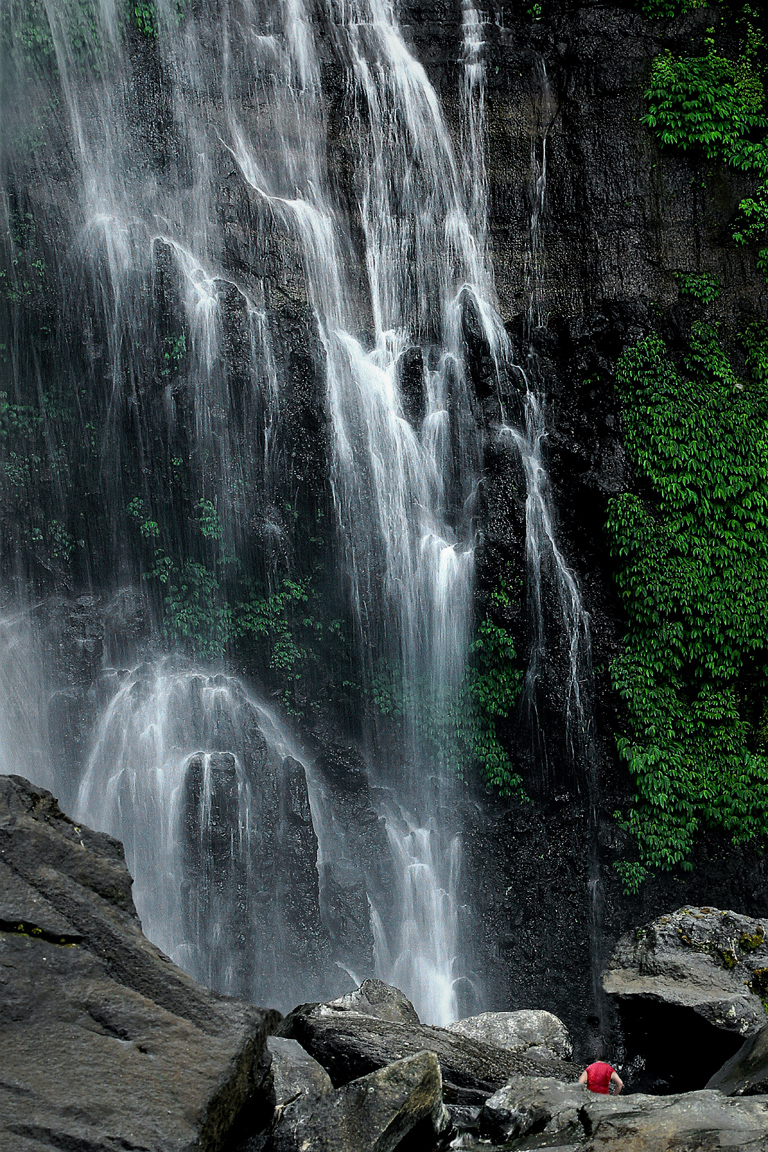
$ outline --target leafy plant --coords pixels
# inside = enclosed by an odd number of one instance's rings
[[[176,375],[187,351],[186,334],[182,331],[179,335],[169,335],[164,338],[163,367],[160,373],[165,377]]]
[[[652,497],[643,499],[628,492],[611,502],[607,526],[609,546],[617,564],[617,584],[630,621],[624,651],[611,667],[613,682],[626,707],[627,726],[616,742],[637,787],[634,805],[621,821],[638,842],[640,867],[622,865],[625,884],[632,888],[642,877],[642,868],[690,867],[689,858],[697,830],[706,825],[726,828],[736,843],[755,839],[768,833],[768,758],[757,749],[754,716],[760,716],[768,685],[768,394],[764,372],[767,351],[764,331],[752,331],[745,340],[750,376],[742,381],[736,374],[714,328],[700,323],[694,327],[681,371],[675,366],[660,336],[650,336],[623,353],[616,378],[623,402],[628,450]]]
[[[480,622],[470,649],[470,660],[461,684],[438,691],[431,682],[413,682],[403,677],[401,669],[386,662],[380,663],[372,682],[373,701],[379,713],[401,725],[406,719],[415,725],[415,736],[423,751],[464,779],[469,771],[479,771],[488,783],[504,794],[524,798],[522,777],[516,771],[500,738],[499,725],[510,716],[520,692],[522,673],[511,634],[497,619],[508,611],[516,591],[509,577],[502,576],[498,588],[489,596],[489,612]]]
[[[654,131],[661,144],[686,150],[696,148],[710,161],[723,163],[737,170],[754,172],[757,178],[755,193],[742,200],[739,206],[739,220],[732,236],[737,243],[762,242],[768,233],[768,143],[764,134],[768,124],[764,109],[765,95],[757,56],[764,46],[762,33],[747,19],[742,53],[734,61],[715,50],[714,30],[710,29],[705,43],[706,55],[677,58],[667,49],[653,60],[649,85],[645,93],[649,108],[642,121]],[[758,254],[758,267],[768,275],[768,247],[762,246]]]
[[[672,18],[683,13],[707,6],[709,0],[639,0],[639,6],[646,15],[653,18]]]
[[[713,303],[721,296],[721,286],[719,278],[715,275],[710,273],[689,273],[677,272],[675,276],[680,294],[691,296],[705,304]]]
[[[130,502],[127,509],[128,513],[136,522],[142,536],[149,539],[158,537],[160,533],[159,525],[156,521],[148,517],[145,512],[143,500],[139,497],[134,497]]]

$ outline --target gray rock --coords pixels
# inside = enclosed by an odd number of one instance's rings
[[[321,1007],[331,1012],[353,1012],[392,1021],[417,1025],[421,1022],[412,1004],[401,991],[377,979],[367,979],[355,990]]]
[[[272,1058],[272,1068],[276,1108],[283,1111],[293,1106],[294,1102],[305,1099],[313,1102],[333,1091],[333,1085],[326,1071],[294,1040],[272,1036],[267,1040],[267,1046]]]
[[[662,1097],[643,1095],[602,1096],[590,1092],[584,1085],[564,1085],[551,1079],[518,1077],[487,1100],[480,1117],[481,1133],[494,1140],[534,1140],[539,1147],[577,1148],[587,1152],[668,1152],[669,1148],[712,1152],[719,1149],[743,1149],[752,1152],[765,1152],[768,1148],[768,1096],[735,1101],[716,1091],[707,1090]]]
[[[441,1067],[445,1098],[448,1103],[479,1104],[516,1074],[552,1076],[565,1080],[575,1080],[582,1070],[564,1061],[536,1058],[508,1051],[438,1027],[401,1023],[346,1011],[339,1012],[326,1005],[302,1005],[290,1014],[280,1027],[280,1034],[296,1039],[328,1072],[334,1084],[340,1086],[403,1057],[426,1049],[436,1053]]]
[[[543,1010],[521,1010],[512,1012],[486,1012],[448,1025],[448,1030],[515,1052],[529,1051],[534,1055],[570,1060],[573,1053],[573,1045],[566,1027],[555,1015]]]
[[[587,1138],[585,1148],[592,1152],[665,1152],[669,1149],[703,1151],[732,1149],[741,1152],[768,1152],[768,1097],[753,1097],[748,1100],[731,1100],[717,1091],[702,1090],[673,1096],[661,1097],[638,1095],[596,1098],[593,1094],[580,1113]]]
[[[451,1129],[451,1121],[442,1102],[442,1084],[439,1064],[434,1053],[423,1051],[354,1081],[315,1102],[314,1106],[305,1099],[299,1108],[293,1108],[279,1116],[267,1147],[270,1152],[356,1152],[392,1152],[403,1147],[407,1137],[409,1147],[427,1152],[443,1142]]]
[[[744,1036],[752,1035],[764,1026],[766,1018],[759,991],[768,968],[768,921],[710,908],[684,907],[620,937],[602,980],[606,992],[622,1000],[643,998],[690,1009],[717,1028]]]
[[[728,1096],[746,1096],[768,1093],[768,1024],[761,1031],[748,1038],[742,1046],[707,1083],[706,1088],[718,1089]]]
[[[562,1133],[564,1143],[570,1138],[583,1139],[584,1131],[578,1115],[591,1094],[586,1087],[577,1083],[566,1084],[550,1078],[533,1078],[525,1076],[517,1076],[486,1100],[480,1114],[479,1123],[481,1133],[491,1139],[503,1142],[524,1137],[530,1133],[546,1130],[548,1134]]]
[[[115,1148],[149,1149],[153,1152],[212,1152],[222,1147],[236,1120],[258,1125],[269,1087],[268,1063],[261,1010],[214,994],[183,973],[143,936],[131,899],[131,878],[125,866],[122,846],[112,838],[75,825],[61,813],[52,795],[15,776],[0,777],[0,959],[2,1079],[0,1083],[0,1146],[19,1152],[50,1152],[51,1147],[113,1152]]]

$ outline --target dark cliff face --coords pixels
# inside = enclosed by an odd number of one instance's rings
[[[742,178],[676,151],[660,152],[640,120],[651,59],[662,49],[699,46],[713,14],[704,8],[673,21],[650,22],[630,5],[571,4],[534,22],[519,4],[499,3],[484,28],[486,42],[489,221],[494,274],[501,313],[523,365],[532,343],[547,396],[545,456],[551,479],[556,533],[565,559],[578,579],[591,620],[595,681],[591,784],[565,752],[562,653],[555,653],[541,699],[548,760],[547,787],[539,785],[525,716],[511,715],[502,732],[534,799],[527,805],[505,801],[473,784],[465,847],[465,899],[478,923],[478,977],[488,1008],[541,1007],[558,1013],[579,1037],[604,1031],[608,1019],[594,980],[613,942],[627,927],[687,901],[766,915],[764,867],[760,859],[714,839],[699,847],[693,875],[652,879],[638,897],[625,897],[610,864],[625,850],[612,815],[632,789],[613,747],[618,705],[609,688],[606,667],[621,645],[624,627],[603,532],[608,499],[635,483],[625,458],[619,404],[612,385],[617,358],[628,343],[660,326],[674,346],[686,316],[673,273],[695,270],[717,273],[724,287],[710,317],[765,317],[768,297],[750,254],[729,242],[730,222],[747,186]],[[29,538],[25,508],[5,501],[8,579],[40,596],[103,594],[121,582],[142,586],[140,572],[153,564],[151,535],[130,544],[108,514],[139,492],[152,499],[180,543],[207,482],[225,483],[226,459],[203,458],[191,445],[196,397],[174,363],[137,372],[134,389],[118,398],[101,374],[108,344],[97,286],[84,279],[77,302],[44,293],[23,311],[13,302],[6,326],[27,365],[13,368],[21,403],[30,404],[39,380],[63,379],[77,397],[74,426],[81,437],[92,427],[119,426],[120,454],[101,456],[99,468],[75,459],[66,478],[49,470],[36,497],[47,516],[62,516],[71,538],[86,541],[67,570],[51,539]],[[315,544],[312,525],[332,511],[323,357],[294,244],[269,220],[222,146],[213,158],[224,271],[249,289],[266,284],[264,306],[277,337],[273,351],[283,382],[274,487],[265,491],[245,472],[228,531],[249,568],[265,577],[284,566],[304,573],[318,560],[328,616],[346,612],[328,540]],[[489,384],[488,353],[467,310],[465,336],[478,401],[488,432],[479,510],[478,602],[481,607],[504,571],[523,581],[525,484],[520,464],[493,441],[503,406],[511,420],[520,418],[520,381],[507,380],[501,394]],[[76,629],[52,629],[63,746],[80,744],[94,711],[103,644],[117,662],[158,642],[161,587],[112,634],[94,607],[96,638],[89,633],[87,602],[81,600]],[[218,393],[202,398],[212,413],[215,440],[266,452],[247,384],[251,368],[247,307],[231,283],[222,287],[225,319]],[[426,0],[402,6],[403,31],[441,96],[451,129],[458,133],[462,11],[459,4]],[[149,136],[158,170],[183,176],[152,45],[135,36],[136,133]],[[337,685],[339,664],[326,658],[313,669],[311,688],[321,705],[303,720],[321,748],[358,734],[361,718]],[[44,236],[45,198],[55,185],[65,201],[71,173],[63,156],[45,158],[46,180],[35,182],[35,163],[13,175],[17,212],[32,212],[50,268],[57,267],[55,235]],[[357,200],[344,125],[347,93],[330,52],[326,62],[335,194],[349,209],[358,243]],[[163,243],[156,242],[147,281],[158,301],[159,347],[172,357],[182,309]],[[533,285],[530,258],[534,163],[541,164],[546,141],[546,184],[540,228],[542,256]],[[528,650],[530,627],[522,597],[508,618],[520,654]],[[259,677],[259,653],[244,643],[232,659],[239,673]],[[534,287],[541,320],[529,338],[525,320]],[[182,490],[174,484],[175,459],[193,461]],[[222,115],[215,84],[208,95],[213,121]],[[236,96],[247,109],[249,92]]]
[[[488,105],[490,204],[496,282],[508,326],[521,343],[527,290],[524,265],[531,196],[531,140],[547,135],[547,187],[542,225],[544,257],[540,288],[547,329],[533,333],[548,394],[546,460],[550,471],[560,545],[577,575],[591,619],[596,686],[594,719],[598,826],[590,822],[588,788],[562,753],[562,718],[555,684],[548,718],[555,786],[527,807],[481,797],[467,837],[469,892],[483,923],[490,999],[496,1007],[536,1005],[556,1012],[573,1028],[587,1057],[591,1038],[606,1030],[609,1014],[594,981],[620,931],[690,900],[765,915],[765,865],[759,853],[735,848],[724,835],[706,836],[695,853],[693,874],[657,875],[634,898],[624,894],[610,863],[631,849],[612,814],[631,794],[631,781],[616,756],[613,734],[621,719],[605,670],[622,643],[625,623],[615,590],[604,530],[608,500],[636,483],[624,451],[620,407],[612,382],[621,350],[652,330],[660,330],[674,349],[691,317],[674,280],[674,273],[703,270],[719,276],[724,289],[708,318],[746,322],[766,316],[767,287],[750,254],[729,239],[737,205],[750,189],[746,178],[675,149],[660,151],[640,121],[652,57],[665,48],[695,54],[716,14],[704,8],[672,21],[650,21],[632,8],[584,4],[536,25],[520,19],[520,10],[500,13],[490,33]],[[523,485],[508,462],[489,461],[479,581],[489,587],[504,562],[521,567]],[[601,863],[599,888],[590,887],[588,840],[595,838]],[[507,734],[523,756],[519,728]],[[550,91],[542,95],[543,63]]]

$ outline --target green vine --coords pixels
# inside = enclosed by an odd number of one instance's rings
[[[522,780],[503,745],[500,728],[510,716],[518,698],[522,682],[522,673],[512,637],[503,621],[512,607],[517,590],[508,576],[502,576],[498,586],[488,597],[488,611],[479,624],[470,648],[468,665],[461,685],[437,694],[432,683],[411,683],[403,679],[401,669],[384,662],[379,666],[372,685],[374,703],[380,715],[389,717],[399,725],[406,716],[415,717],[417,739],[428,755],[465,780],[469,771],[478,771],[487,783],[504,795],[525,798]]]
[[[714,29],[710,28],[704,45],[706,52],[702,56],[677,58],[667,49],[653,60],[649,85],[644,94],[649,106],[642,122],[654,131],[660,144],[685,150],[697,148],[709,161],[723,163],[734,169],[756,174],[755,192],[741,201],[733,238],[738,244],[758,243],[757,263],[761,271],[768,274],[768,142],[765,135],[768,125],[760,59],[766,49],[762,33],[753,21],[753,11],[746,5],[743,14],[744,37],[741,54],[735,61],[716,51]]]
[[[628,765],[637,790],[632,809],[619,818],[638,843],[640,861],[619,866],[626,888],[637,889],[647,867],[687,869],[696,832],[705,825],[723,827],[738,844],[768,834],[768,762],[765,726],[768,672],[768,332],[757,325],[742,339],[749,375],[738,377],[714,327],[696,324],[681,369],[675,366],[662,339],[654,334],[623,353],[616,376],[623,403],[627,448],[649,495],[624,494],[610,503],[607,531],[629,624],[624,652],[611,666],[613,682],[626,707],[627,727],[618,738],[619,752]]]

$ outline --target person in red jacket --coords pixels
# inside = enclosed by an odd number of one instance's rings
[[[615,1086],[614,1096],[622,1092],[623,1082],[611,1065],[602,1061],[596,1061],[587,1067],[580,1077],[578,1083],[587,1085],[590,1091],[602,1094],[610,1094],[610,1085],[612,1082]]]

